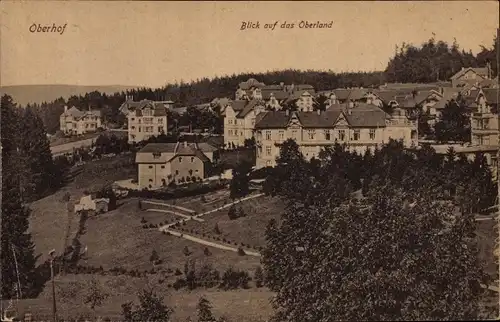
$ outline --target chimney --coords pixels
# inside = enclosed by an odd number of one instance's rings
[[[188,144],[187,145],[187,141],[184,141],[184,147],[187,148]]]
[[[321,113],[321,111],[318,107],[317,111],[317,115],[320,115]]]
[[[289,109],[286,109],[285,112],[286,116],[289,116]]]
[[[64,112],[67,112],[68,108],[68,107],[66,104],[64,107]]]
[[[283,90],[284,86],[284,82],[280,82],[280,86]]]

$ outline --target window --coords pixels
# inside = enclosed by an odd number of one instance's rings
[[[279,138],[280,140],[284,140],[284,132],[285,131],[281,130],[279,132]]]
[[[135,121],[135,118],[131,118],[131,121]]]
[[[194,157],[191,157],[191,163],[195,162],[194,161]]]
[[[157,119],[157,123],[164,123],[163,120],[163,118],[161,117]]]
[[[141,132],[141,127],[139,125],[138,130],[138,132]]]
[[[360,130],[354,130],[353,137],[354,140],[356,141],[360,139]]]
[[[135,130],[135,126],[131,126],[131,129],[134,130]]]
[[[161,155],[161,153],[159,152],[154,152],[153,154],[153,158],[156,159],[160,157]]]
[[[329,140],[331,139],[330,135],[330,131],[329,130],[325,130],[324,132],[325,140]]]
[[[292,138],[296,140],[298,138],[297,135],[297,130],[292,130]]]
[[[158,127],[158,132],[164,132],[164,128],[165,127],[162,126]]]
[[[369,136],[371,140],[374,140],[375,138],[375,129],[370,129],[369,132]]]
[[[162,164],[161,169],[165,169],[165,166],[163,165]]]
[[[182,161],[182,157],[179,157],[179,163],[183,162]]]
[[[231,136],[232,136],[232,130],[228,130],[228,135]]]
[[[309,139],[313,140],[315,136],[315,130],[308,130],[308,135]]]
[[[489,119],[483,119],[483,121],[482,128],[484,129],[488,129],[489,127]]]
[[[178,169],[177,171],[176,169],[175,174],[178,175],[179,173]]]
[[[269,161],[266,161],[266,166],[270,167],[271,165],[271,161],[267,160]]]
[[[266,146],[266,155],[270,156],[271,154],[271,146]]]
[[[265,133],[266,137],[266,140],[271,140],[271,131],[266,131],[266,135]]]
[[[147,124],[152,124],[153,122],[153,118],[144,118],[144,123]]]
[[[200,171],[197,169],[196,168],[195,173],[198,173]]]
[[[152,169],[154,167],[151,165],[147,168]]]
[[[339,130],[339,139],[342,141],[346,140],[345,139],[345,130]]]
[[[255,118],[252,118],[251,121],[251,125],[254,126],[255,124]]]
[[[231,119],[229,119],[228,122],[229,125],[232,125],[233,124],[233,120]]]

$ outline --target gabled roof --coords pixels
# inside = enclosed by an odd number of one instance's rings
[[[458,72],[451,77],[450,79],[454,80],[459,78],[466,74],[468,71],[472,71],[477,74],[483,77],[488,75],[488,68],[484,67],[485,68],[475,68],[469,67],[467,68],[463,68]]]
[[[288,102],[292,102],[296,100],[300,99],[301,96],[307,93],[308,94],[314,98],[314,93],[312,93],[308,90],[299,90],[301,91],[296,91],[287,98],[286,100],[287,104]]]
[[[276,89],[269,89],[265,88],[261,90],[261,92],[263,100],[269,100],[271,96],[271,94],[279,101],[281,101],[286,99],[289,97],[290,93],[287,92],[281,89],[282,88]]]
[[[262,101],[254,99],[247,103],[243,109],[238,113],[237,118],[243,118],[250,113],[253,109],[254,111],[255,107],[259,105],[264,106],[264,104]]]
[[[248,90],[253,87],[261,88],[265,86],[265,84],[260,82],[253,78],[251,78],[246,81],[239,84],[239,89],[246,90]]]
[[[484,96],[486,100],[487,103],[493,105],[498,105],[499,97],[499,89],[488,88],[484,88],[486,89],[483,89]]]
[[[262,119],[256,122],[255,129],[262,129],[286,128],[291,117],[295,114],[304,128],[333,128],[340,115],[343,114],[351,127],[384,127],[388,115],[382,110],[376,106],[371,104],[360,104],[359,106],[349,109],[350,113],[343,109],[344,105],[336,105],[319,114],[316,112],[291,112],[287,115],[285,111],[274,111],[266,112]]]
[[[97,117],[101,117],[101,110],[94,109],[92,110],[80,111],[77,107],[73,106],[65,112],[62,113],[62,116],[71,116],[75,118],[77,120],[85,117],[88,116],[92,117],[93,116]]]
[[[236,112],[242,111],[248,102],[247,100],[234,100],[229,103],[229,106]]]
[[[340,100],[347,100],[349,96],[350,92],[350,90],[348,89],[336,89],[332,91],[335,93],[337,99]]]
[[[182,143],[178,142],[176,143],[150,143],[148,144],[136,153],[136,163],[165,163],[169,161],[173,158],[179,155],[184,156],[195,156],[204,162],[210,161],[209,159],[204,153],[215,152],[217,149],[207,143]],[[156,158],[152,155],[155,153],[161,154]]]

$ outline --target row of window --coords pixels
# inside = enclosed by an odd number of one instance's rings
[[[191,173],[195,172],[193,173],[199,173],[199,171],[200,170],[196,169],[194,171],[191,169],[188,171]],[[175,170],[175,174],[177,175],[179,174],[179,170]],[[163,169],[166,167],[163,165],[162,164],[161,169]],[[149,169],[153,169],[153,165],[152,167],[150,164]]]
[[[144,129],[144,132],[149,133],[153,133],[154,131],[154,126],[148,126],[142,127],[140,126],[137,128],[139,133],[140,131],[141,133],[141,129]],[[162,126],[160,126],[156,129],[158,129],[158,132],[164,132],[164,127]],[[136,128],[135,126],[131,126],[131,130],[135,130]]]
[[[346,137],[346,130],[337,130],[337,138],[342,141],[344,141]],[[333,140],[334,137],[329,130],[324,130],[324,140]],[[316,134],[316,130],[308,130],[307,133],[309,139],[314,141]],[[360,140],[360,130],[354,130],[352,140]],[[369,129],[369,138],[374,141],[375,138],[375,129]],[[285,140],[285,131],[281,129],[278,133],[279,137],[279,140]],[[265,131],[265,140],[271,140],[272,136],[272,132],[268,130],[269,131]],[[298,135],[298,130],[292,130],[292,134],[291,139],[298,139],[297,133]]]
[[[238,136],[238,130],[228,130],[228,136]],[[243,132],[240,131],[240,136],[243,136]]]
[[[154,118],[150,117],[145,118],[145,117],[141,118],[137,118],[137,122],[140,124],[142,122],[146,124],[150,124],[154,123]],[[157,117],[159,118],[156,118],[158,124],[164,123],[164,117]],[[131,122],[135,122],[136,118],[133,118],[133,116],[130,120]]]

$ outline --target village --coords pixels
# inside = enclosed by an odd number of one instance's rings
[[[56,62],[37,57],[35,74],[32,61],[8,74],[14,81],[1,87],[2,208],[0,322],[98,322],[110,321],[139,322],[267,322],[469,320],[497,319],[499,315],[498,216],[500,202],[499,29],[491,38],[492,27],[476,19],[475,33],[467,38],[459,27],[472,19],[481,6],[442,10],[442,29],[423,19],[413,35],[408,25],[420,5],[397,12],[382,4],[362,4],[372,9],[334,2],[319,10],[291,3],[242,6],[200,2],[197,7],[186,4],[151,3],[101,7],[107,18],[89,17],[90,6],[74,16],[74,21],[40,21],[40,25],[65,25],[65,33],[25,31],[34,37],[43,37],[43,54],[52,57],[52,46],[63,52]],[[7,34],[13,34],[16,21],[9,17]],[[464,22],[452,20],[467,8]],[[89,37],[89,25],[103,33]],[[36,48],[28,38],[25,50]],[[263,13],[284,14],[276,19]],[[25,57],[15,46],[14,55]],[[214,26],[206,33],[207,20]]]

